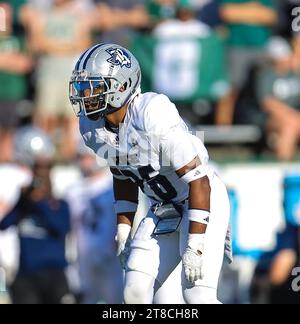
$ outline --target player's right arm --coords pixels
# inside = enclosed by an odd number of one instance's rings
[[[138,186],[129,179],[123,180],[118,179],[114,177],[113,180],[113,186],[115,199],[115,203],[117,216],[117,224],[125,224],[131,227],[133,223],[135,214],[137,209],[138,199]]]
[[[278,17],[276,12],[272,6],[265,5],[252,1],[254,2],[243,3],[239,4],[235,3],[231,3],[231,1],[222,1],[225,2],[221,5],[220,12],[221,17],[225,22],[234,24],[239,23],[247,23],[253,25],[257,25],[270,26],[274,25],[277,21]]]
[[[115,210],[117,217],[117,233],[116,237],[117,245],[117,256],[119,256],[123,268],[125,268],[126,263],[129,253],[129,247],[131,239],[131,231],[134,219],[135,214],[137,210],[138,202],[138,186],[133,182],[129,179],[124,176],[115,168],[111,168],[111,172],[114,174],[113,181],[113,187],[115,199]]]

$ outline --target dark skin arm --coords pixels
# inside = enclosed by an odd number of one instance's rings
[[[203,210],[210,211],[210,196],[211,190],[209,180],[207,176],[193,181],[189,184],[190,188],[189,197],[189,208],[194,209],[199,209]],[[179,175],[177,176],[182,176],[194,169],[201,164],[201,160],[197,157],[187,165],[175,172]],[[206,231],[207,225],[196,222],[191,221],[189,225],[189,234],[204,234]]]
[[[138,186],[130,180],[119,180],[114,177],[113,180],[113,187],[115,198],[115,200],[126,200],[138,203]],[[135,213],[123,213],[117,215],[117,224],[127,224],[131,226],[133,225],[133,224]]]

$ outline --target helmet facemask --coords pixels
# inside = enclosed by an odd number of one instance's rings
[[[99,77],[101,78],[73,78],[70,82],[69,91],[69,95],[72,106],[76,116],[81,116],[83,113],[85,116],[98,115],[104,115],[107,108],[107,96],[111,93],[109,88],[109,80],[104,80],[106,79]]]
[[[120,109],[123,105],[117,99],[124,91],[124,95],[128,87],[127,82],[123,85],[114,78],[89,78],[87,79],[79,79],[70,81],[69,97],[75,113],[77,117],[81,116],[83,114],[88,117],[92,115],[99,117],[103,117]]]

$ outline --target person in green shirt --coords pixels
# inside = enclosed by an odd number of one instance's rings
[[[277,17],[274,5],[273,0],[221,0],[222,5],[221,8],[221,15],[229,30],[229,37],[228,42],[230,46],[238,48],[257,48],[255,49],[263,48],[266,44],[271,34],[271,28],[276,21]]]
[[[234,106],[240,90],[244,87],[251,67],[260,64],[264,59],[264,49],[271,35],[272,28],[277,21],[277,14],[273,0],[221,0],[220,15],[224,23],[228,30],[228,64],[232,87],[232,90],[227,100],[227,104],[224,108],[223,116],[219,120],[221,124],[230,124],[232,121]]]
[[[7,161],[12,159],[12,141],[14,130],[18,121],[18,114],[17,112],[19,101],[25,98],[27,89],[25,77],[24,75],[31,69],[31,60],[24,52],[24,40],[19,36],[13,34],[13,9],[10,3],[1,2],[0,7],[0,24],[2,28],[0,30],[0,109],[0,162]]]
[[[30,45],[33,55],[37,58],[35,72],[35,85],[36,89],[35,98],[35,120],[38,126],[44,130],[54,141],[55,145],[59,147],[58,155],[61,160],[66,161],[73,159],[76,155],[77,138],[75,134],[76,124],[68,97],[68,82],[69,76],[73,68],[73,63],[80,55],[80,53],[90,46],[92,42],[92,28],[94,16],[89,6],[86,5],[84,1],[68,0],[52,0],[49,8],[45,7],[36,7],[32,1],[28,3],[23,12]],[[59,129],[62,135],[59,139],[56,135]]]
[[[268,46],[268,56],[270,57],[272,64],[261,71],[257,80],[257,92],[258,98],[262,107],[267,113],[269,117],[267,126],[270,137],[275,139],[275,150],[277,157],[281,160],[290,160],[295,154],[300,137],[300,74],[293,69],[293,52],[288,42],[282,38],[278,37],[273,37]]]

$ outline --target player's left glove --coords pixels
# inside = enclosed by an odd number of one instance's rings
[[[117,231],[116,239],[117,245],[117,256],[119,257],[122,268],[125,270],[128,257],[129,257],[130,249],[131,237],[130,239],[131,226],[127,224],[118,224]]]
[[[188,242],[188,246],[182,258],[183,264],[184,269],[187,280],[193,283],[200,279],[203,279],[203,258],[204,244],[204,240],[205,234],[189,234]]]

